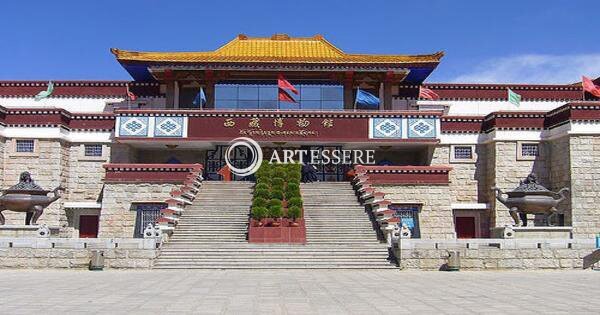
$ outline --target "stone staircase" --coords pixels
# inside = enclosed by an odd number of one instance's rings
[[[352,269],[395,268],[387,260],[388,254],[386,246],[378,242],[367,215],[356,199],[349,183],[324,183],[302,184],[301,190],[305,200],[305,217],[307,221],[308,245],[268,244],[248,244],[246,239],[248,216],[251,203],[252,183],[242,182],[213,182],[205,181],[192,205],[187,207],[170,241],[164,245],[154,265],[154,269],[333,269],[337,268]],[[335,229],[341,231],[332,236],[331,225],[341,225]],[[328,215],[326,208],[332,210]],[[313,197],[314,201],[306,202]]]

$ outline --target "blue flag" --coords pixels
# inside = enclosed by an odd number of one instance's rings
[[[199,108],[203,108],[207,101],[206,96],[202,87],[201,87],[199,92],[195,97],[192,103],[194,106],[195,107]]]
[[[359,89],[358,87],[356,96],[355,105],[363,105],[363,107],[371,109],[375,109],[379,108],[380,103],[379,98],[368,92]]]

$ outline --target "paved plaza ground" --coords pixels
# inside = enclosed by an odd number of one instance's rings
[[[387,270],[383,271],[320,271],[316,270],[262,271],[203,271],[104,271],[100,272],[55,270],[0,270],[0,314],[46,313],[57,314],[86,313],[127,314],[201,313],[222,314],[384,314],[418,313],[429,314],[452,313],[458,314],[479,313],[539,314],[562,313],[600,313],[600,272],[591,271],[501,272],[422,272]]]

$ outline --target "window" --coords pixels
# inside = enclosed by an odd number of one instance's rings
[[[89,157],[101,157],[103,152],[103,148],[101,144],[89,144],[91,145],[86,144],[85,146],[84,144],[84,156]]]
[[[450,162],[457,163],[473,163],[477,160],[477,156],[475,152],[475,145],[452,145],[450,152]]]
[[[539,153],[538,144],[528,143],[523,143],[521,146],[521,150],[523,158],[524,157],[534,157],[539,156]]]
[[[229,83],[215,85],[215,108],[220,109],[244,109],[248,110],[261,109],[303,110],[343,110],[343,86],[339,85],[325,84],[303,84],[293,83],[299,93],[298,95],[290,92],[290,96],[298,103],[278,101],[278,87],[274,84]]]
[[[458,146],[454,147],[454,153],[455,159],[472,159],[473,156],[472,147],[468,146]]]
[[[163,203],[139,203],[132,205],[133,210],[136,211],[136,223],[134,233],[134,238],[143,238],[143,234],[144,230],[148,224],[155,224],[160,217],[160,211],[168,206]]]
[[[16,139],[16,144],[15,148],[17,153],[33,153],[35,150],[35,140],[27,139],[29,140],[19,139],[17,141]]]
[[[406,225],[410,229],[412,234],[411,238],[420,238],[419,219],[418,215],[420,211],[421,206],[417,204],[391,204],[388,208],[395,211],[394,217],[400,218],[400,225]]]
[[[517,143],[517,160],[535,160],[543,158],[542,149],[539,142],[523,142],[521,141]]]

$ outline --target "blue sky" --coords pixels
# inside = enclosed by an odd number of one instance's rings
[[[287,33],[293,36],[309,36],[321,34],[344,51],[355,53],[407,54],[445,51],[446,55],[428,82],[489,82],[566,83],[577,81],[581,73],[593,77],[600,77],[600,0],[515,1],[511,0],[495,1],[422,1],[379,0],[347,1],[306,0],[298,1],[239,1],[113,0],[91,1],[76,0],[37,1],[21,0],[0,2],[0,80],[130,79],[108,51],[110,47],[135,50],[181,51],[199,51],[215,49],[240,33],[256,36],[266,36],[276,33]]]

